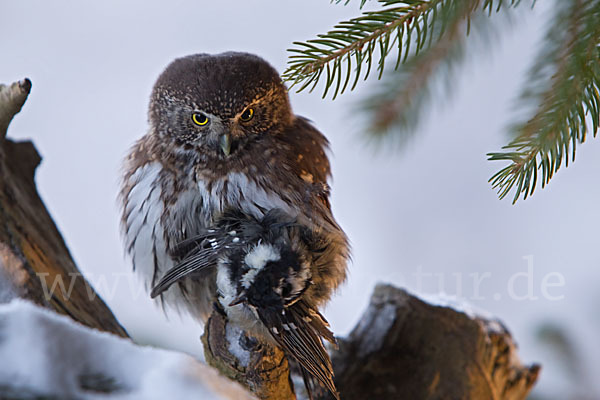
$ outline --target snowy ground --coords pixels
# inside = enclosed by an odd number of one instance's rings
[[[0,305],[0,398],[11,398],[26,399],[31,398],[124,399],[247,399],[251,398],[240,386],[222,377],[213,369],[202,364],[185,354],[137,345],[128,340],[82,326],[65,316],[61,316],[20,299],[14,299],[8,303]]]

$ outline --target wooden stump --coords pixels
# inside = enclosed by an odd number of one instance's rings
[[[509,400],[525,399],[535,383],[540,369],[539,365],[523,366],[519,361],[514,343],[509,333],[501,322],[462,312],[448,307],[429,304],[401,289],[388,285],[377,285],[368,308],[348,338],[340,339],[340,348],[332,354],[337,386],[344,400],[363,399],[470,399]]]

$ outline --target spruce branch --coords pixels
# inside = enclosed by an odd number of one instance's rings
[[[340,4],[341,2],[345,3],[342,5],[347,5],[352,1],[350,0],[331,0],[332,3]],[[360,9],[362,9],[367,2],[369,0],[360,0]]]
[[[298,85],[300,92],[312,84],[311,92],[326,71],[326,82],[323,97],[327,95],[330,88],[335,84],[333,98],[345,91],[348,86],[352,73],[354,76],[351,91],[356,85],[366,64],[365,79],[369,76],[375,56],[375,50],[379,47],[379,75],[383,73],[385,57],[396,47],[398,47],[398,61],[402,56],[403,38],[407,38],[409,44],[413,33],[417,34],[417,42],[422,44],[425,33],[419,26],[419,21],[428,13],[433,12],[442,0],[433,0],[429,2],[414,2],[405,6],[385,8],[383,10],[363,12],[361,16],[338,24],[330,31],[304,43],[294,42],[297,48],[287,49],[292,53],[289,58],[288,67],[283,75],[285,80],[292,82],[292,87]],[[406,45],[407,52],[410,46]]]
[[[334,99],[349,88],[354,89],[362,75],[365,80],[369,76],[375,61],[379,80],[383,74],[387,57],[395,51],[396,59],[394,69],[440,40],[452,21],[454,15],[468,4],[470,8],[466,16],[467,24],[470,15],[480,8],[491,14],[493,10],[498,11],[504,4],[517,5],[521,0],[475,0],[471,1],[457,0],[378,0],[383,9],[375,11],[364,11],[361,16],[339,23],[330,31],[306,42],[294,42],[295,48],[287,49],[290,53],[287,70],[282,74],[285,80],[298,87],[298,92],[308,88],[312,91],[323,76],[325,80],[324,98],[331,89]]]
[[[469,0],[462,3],[459,8],[450,13],[446,31],[442,34],[440,39],[419,54],[408,59],[401,68],[385,75],[380,85],[362,104],[368,116],[368,131],[376,137],[390,136],[393,127],[396,135],[413,131],[418,122],[426,101],[431,95],[439,75],[445,75],[446,91],[449,95],[451,78],[455,66],[463,59],[467,25],[471,23],[472,11],[476,6],[477,0]],[[477,24],[480,28],[488,25]],[[406,137],[402,134],[401,139]]]
[[[528,83],[521,96],[521,103],[525,106],[536,103],[534,116],[513,128],[515,138],[499,152],[488,154],[490,160],[510,161],[509,165],[500,170],[489,179],[493,187],[498,190],[499,197],[503,198],[514,188],[513,204],[522,194],[524,200],[534,192],[539,180],[543,189],[564,162],[567,167],[570,157],[574,162],[577,143],[583,143],[590,130],[595,137],[598,130],[600,103],[600,0],[571,0],[557,2],[556,14],[548,30],[543,48],[529,75]],[[538,179],[538,170],[542,173]]]

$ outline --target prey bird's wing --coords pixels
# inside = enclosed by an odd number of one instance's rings
[[[154,298],[158,296],[176,282],[193,273],[212,266],[216,265],[220,257],[227,253],[250,243],[258,242],[260,238],[272,230],[277,231],[282,228],[293,225],[295,221],[278,209],[269,211],[260,221],[253,217],[237,211],[227,211],[220,219],[217,225],[207,229],[198,235],[188,238],[177,244],[172,252],[173,256],[180,259],[179,263],[168,271],[151,291],[151,297]]]
[[[202,249],[199,251],[193,252],[180,263],[170,269],[152,289],[151,293],[151,297],[154,298],[158,296],[176,282],[181,279],[194,272],[196,272],[213,265],[217,262],[218,254],[211,249]]]
[[[186,276],[217,264],[219,258],[236,243],[235,236],[228,234],[226,226],[221,228],[209,229],[203,234],[186,240],[180,243],[176,247],[175,252],[179,252],[182,256],[181,260],[177,265],[170,269],[152,289],[151,296],[153,298],[157,297],[175,283]]]

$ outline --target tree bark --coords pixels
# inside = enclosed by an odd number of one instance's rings
[[[38,304],[67,315],[85,325],[126,337],[127,333],[104,303],[78,270],[58,230],[38,194],[34,180],[35,170],[42,159],[31,142],[14,142],[6,138],[7,129],[12,119],[21,109],[31,89],[31,82],[26,79],[8,86],[0,85],[0,279],[7,292],[17,296],[29,299]]]

